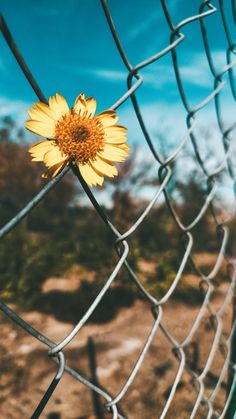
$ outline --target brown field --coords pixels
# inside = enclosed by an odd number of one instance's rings
[[[88,323],[65,349],[66,363],[90,379],[94,373],[91,369],[91,339],[95,354],[97,382],[111,394],[116,395],[125,383],[145,342],[153,322],[153,317],[148,304],[141,300],[137,300],[127,308],[121,308],[113,319],[102,324]],[[48,356],[46,347],[1,315],[1,331],[0,350],[1,354],[0,377],[0,410],[2,419],[29,418],[43,395],[56,371],[56,365]],[[169,342],[159,328],[157,333],[134,381],[120,403],[120,408],[124,416],[131,419],[147,419],[160,417],[171,389],[180,361],[174,356]],[[97,418],[93,406],[93,395],[89,389],[65,373],[41,417],[45,419],[64,419]],[[177,341],[184,340],[199,310],[200,305],[192,305],[187,302],[171,298],[164,306],[162,323]],[[186,351],[189,364],[197,375],[201,373],[209,354],[214,335],[209,323],[209,313],[206,311],[198,329]],[[52,340],[59,342],[71,329],[74,324],[37,311],[27,312],[20,312],[24,319]],[[176,391],[175,396],[166,417],[182,419],[189,418],[196,400],[196,392],[191,384],[191,375],[184,371]],[[43,290],[45,295],[54,289],[75,292],[80,282],[75,275],[66,279],[52,278],[45,283]],[[222,367],[224,359],[217,349],[211,368],[205,379],[206,394],[211,395]],[[216,309],[220,307],[229,284],[223,281],[219,286],[211,305]],[[225,400],[227,377],[225,377],[215,401],[215,406],[220,412]],[[223,333],[226,337],[230,334],[231,320],[231,305],[229,301],[223,320]],[[210,264],[215,260],[212,255],[200,255],[203,264]],[[193,275],[184,279],[194,286],[198,286],[199,279]],[[195,415],[198,419],[207,417],[207,411],[200,407]],[[150,268],[143,263],[143,271]],[[99,399],[101,407],[106,401]],[[65,313],[69,308],[65,305],[63,309]],[[112,417],[100,415],[102,419]]]

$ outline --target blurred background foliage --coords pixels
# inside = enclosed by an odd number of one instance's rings
[[[19,304],[29,309],[33,307],[46,312],[53,312],[60,317],[68,293],[55,290],[45,295],[42,291],[43,284],[50,277],[67,277],[67,273],[79,266],[80,283],[77,290],[70,293],[70,307],[67,311],[68,320],[73,320],[74,309],[78,319],[78,307],[82,314],[96,296],[119,260],[114,247],[115,239],[89,204],[82,204],[82,191],[75,177],[68,173],[63,179],[29,215],[9,234],[0,241],[0,294],[5,300]],[[159,299],[165,293],[177,274],[186,247],[179,230],[165,204],[158,200],[158,204],[154,207],[140,227],[128,239],[130,250],[128,259],[131,266],[138,273],[145,284],[146,289]],[[44,167],[30,161],[27,142],[22,131],[18,130],[14,123],[9,117],[5,117],[0,124],[0,219],[1,227],[16,214],[40,189],[46,183],[41,177]],[[134,150],[131,158],[120,166],[119,176],[111,182],[107,179],[104,187],[111,198],[106,210],[109,217],[121,233],[127,231],[140,215],[149,202],[144,198],[138,198],[140,187],[152,188],[153,196],[158,182],[152,178],[152,169],[147,162],[138,160],[138,150]],[[194,173],[182,183],[175,174],[168,185],[173,207],[180,219],[189,224],[198,213],[208,194]],[[103,304],[103,310],[96,310],[97,321],[103,321],[108,316],[113,316],[116,305],[131,305],[135,298],[141,298],[129,277],[126,269],[122,269],[105,298]],[[194,252],[217,252],[220,247],[210,213],[206,213],[193,232],[194,236]],[[193,293],[193,287],[183,281],[174,296],[183,298],[192,303],[199,299],[199,291]],[[190,274],[194,271],[190,265],[185,268],[185,274]],[[236,227],[236,221],[231,221],[233,232]],[[144,262],[153,269],[143,269]],[[234,245],[230,240],[229,249]]]

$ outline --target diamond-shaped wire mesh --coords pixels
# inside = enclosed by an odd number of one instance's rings
[[[104,222],[104,227],[111,230],[119,260],[97,296],[85,314],[67,336],[59,342],[53,342],[26,322],[1,300],[0,309],[18,325],[34,338],[40,340],[49,350],[49,355],[59,364],[57,373],[31,418],[39,417],[65,372],[102,398],[113,418],[122,418],[126,417],[120,410],[119,405],[134,381],[138,372],[142,374],[142,366],[157,333],[161,334],[166,340],[166,351],[171,351],[177,362],[177,370],[159,418],[168,417],[170,407],[174,401],[183,374],[189,374],[196,397],[191,407],[191,418],[197,417],[200,406],[206,418],[224,418],[234,393],[234,365],[230,350],[234,336],[234,321],[232,325],[230,335],[225,339],[223,329],[225,320],[224,316],[234,295],[235,279],[235,262],[227,257],[226,248],[230,232],[227,225],[229,219],[219,219],[217,209],[214,202],[220,174],[225,170],[234,187],[236,176],[233,155],[233,144],[236,122],[230,125],[223,118],[221,96],[227,84],[234,100],[236,100],[235,81],[233,68],[236,64],[236,51],[225,13],[223,0],[215,1],[213,5],[209,0],[203,1],[200,5],[198,14],[191,16],[178,23],[174,23],[166,1],[162,0],[157,6],[163,10],[170,33],[170,42],[165,48],[146,60],[135,65],[131,65],[118,36],[106,0],[101,0],[102,5],[116,46],[127,69],[127,91],[110,108],[114,110],[130,98],[139,124],[143,134],[143,141],[147,142],[155,162],[159,184],[156,193],[143,212],[130,229],[122,235],[110,221],[105,211],[101,207],[75,167],[71,167],[97,212]],[[111,396],[107,390],[92,382],[65,363],[63,351],[80,332],[98,305],[103,303],[103,298],[113,283],[122,266],[127,270],[131,279],[149,304],[153,319],[146,341],[137,359],[133,359],[133,369],[127,372],[128,377],[115,396]],[[128,238],[139,228],[154,206],[164,197],[167,210],[182,234],[182,246],[184,253],[176,275],[165,295],[159,300],[149,293],[136,273],[132,269],[128,263],[129,251]],[[140,76],[140,71],[168,54],[171,56],[180,98],[186,111],[186,134],[173,153],[165,159],[149,134],[149,127],[145,124],[136,94],[137,89],[141,89],[146,77]],[[167,186],[173,174],[172,163],[181,159],[181,152],[187,142],[191,145],[195,154],[195,161],[202,173],[207,191],[207,196],[196,217],[187,226],[179,217],[173,205]],[[212,76],[212,93],[192,109],[184,86],[184,76],[178,63],[178,48],[186,40],[185,27],[199,20],[199,29],[202,35],[203,47]],[[165,312],[165,303],[169,300],[179,284],[185,267],[190,261],[199,279],[199,284],[203,297],[202,304],[190,328],[182,340],[177,340],[173,333],[163,320]],[[198,122],[198,115],[210,102],[214,102],[216,118],[219,126],[224,150],[220,164],[210,171],[199,149],[199,133],[194,129]],[[216,234],[220,243],[218,257],[209,275],[203,273],[191,253],[195,241],[192,232],[204,216],[209,209],[215,225]],[[218,14],[229,46],[225,52],[227,64],[219,71],[216,67],[208,38],[207,23],[212,14]],[[206,315],[209,322],[208,326],[213,336],[209,352],[201,370],[196,370],[188,360],[189,349],[202,322],[206,323]],[[12,230],[46,195],[59,182],[69,169],[65,168],[61,174],[51,181],[11,220],[0,231],[1,238]],[[5,39],[32,88],[41,101],[46,102],[45,97],[34,79],[17,47],[3,16],[0,21],[0,28]],[[228,265],[228,287],[225,292],[223,304],[216,308],[210,299],[215,290],[214,280],[225,260]],[[207,391],[206,378],[215,359],[217,350],[222,354],[223,363],[211,393]],[[220,412],[215,404],[218,394],[225,391],[225,403]],[[231,9],[234,22],[236,22],[236,3],[232,0]],[[222,387],[223,380],[227,380],[227,372],[230,376],[228,390]]]

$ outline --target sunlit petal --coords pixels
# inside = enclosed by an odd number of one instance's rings
[[[118,136],[120,135],[125,136],[126,134],[127,129],[125,127],[118,125],[111,125],[113,126],[106,127],[105,130],[107,136]]]
[[[125,143],[127,141],[127,137],[125,136],[113,136],[107,137],[106,135],[105,139],[105,143],[112,144],[120,144],[118,145]]]
[[[54,138],[55,136],[55,130],[53,125],[39,121],[32,120],[28,120],[25,125],[27,129],[34,133],[35,133],[44,137],[50,138]]]
[[[35,107],[30,108],[28,111],[28,113],[31,119],[34,120],[42,122],[52,126],[55,127],[55,121],[51,112],[49,108],[47,105],[38,103],[36,101],[35,106]],[[42,108],[38,105],[43,105],[44,107]]]
[[[45,173],[41,176],[45,179],[49,179],[48,178],[54,177],[65,167],[66,163],[65,160],[64,162],[60,162],[54,165],[47,170],[49,171]]]
[[[62,153],[62,151],[56,146],[55,146],[45,153],[44,158],[44,162],[46,166],[50,168],[52,166],[61,162],[63,162],[66,160],[68,160],[68,157]]]
[[[106,127],[114,125],[119,119],[120,118],[116,115],[115,111],[111,110],[107,110],[97,115],[95,118],[96,119],[100,121],[104,127]]]
[[[71,111],[70,110],[68,105],[67,102],[63,96],[58,93],[55,94],[57,95],[49,97],[49,105],[51,112],[52,110],[53,117],[55,120],[59,120],[60,119],[62,115],[66,114]]]
[[[95,113],[97,104],[95,99],[92,97],[90,97],[86,99],[86,106],[87,116],[93,118],[93,117]]]
[[[31,154],[33,162],[34,161],[43,161],[43,158],[45,154],[46,153],[55,147],[55,143],[54,141],[44,140],[34,144],[30,147],[29,152]]]
[[[90,162],[92,167],[98,172],[109,177],[113,177],[117,175],[118,175],[118,171],[116,167],[111,163],[109,163],[103,159],[98,156],[97,156],[96,160]]]
[[[118,147],[126,151],[128,151],[132,148],[128,145],[126,144],[121,144],[117,145]]]
[[[89,186],[97,185],[97,184],[101,186],[103,184],[104,178],[103,176],[94,170],[94,169],[89,163],[84,165],[80,164],[79,165],[79,169],[82,176],[86,182]]]
[[[81,93],[76,99],[74,105],[74,107],[73,108],[75,112],[81,115],[85,112],[86,108],[86,101],[84,96],[85,95]]]

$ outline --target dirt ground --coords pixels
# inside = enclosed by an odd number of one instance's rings
[[[86,377],[96,381],[114,397],[119,392],[126,382],[145,343],[154,321],[149,305],[145,301],[137,300],[129,308],[121,308],[115,318],[103,324],[88,323],[81,330],[79,334],[65,349],[66,363]],[[30,418],[56,371],[56,364],[47,355],[47,347],[1,315],[1,328],[0,351],[1,360],[0,371],[0,418],[5,419]],[[119,405],[124,417],[131,419],[144,419],[159,418],[168,399],[180,362],[173,352],[170,342],[159,327],[135,379],[122,399]],[[108,415],[96,416],[94,409],[94,397],[89,389],[66,373],[63,376],[41,417],[47,419],[68,419],[107,418],[112,416]],[[185,339],[199,311],[200,305],[190,305],[185,301],[177,301],[172,297],[163,307],[162,324],[179,343]],[[215,336],[209,320],[209,312],[206,310],[199,326],[185,352],[188,365],[195,374],[200,375],[206,363]],[[166,417],[170,418],[189,419],[198,394],[191,383],[193,376],[184,369]],[[58,342],[74,327],[71,323],[60,321],[53,316],[34,311],[20,313],[25,320],[53,341]],[[225,360],[218,347],[209,371],[204,380],[206,396],[211,396]],[[60,289],[68,288],[72,291],[76,288],[75,281],[68,279],[56,279],[50,278],[44,286],[45,293],[55,288]],[[226,306],[226,311],[222,318],[222,335],[228,338],[231,326],[231,304],[230,299]],[[223,281],[212,301],[212,307],[217,310],[221,306],[229,284]],[[224,404],[228,376],[225,375],[214,404],[220,413]],[[207,417],[207,410],[200,406],[195,417],[199,419]],[[106,402],[103,398],[97,401],[100,407]],[[95,372],[91,365],[96,363],[96,377],[93,376]],[[199,281],[196,277],[196,287]],[[65,305],[64,310],[70,310]]]

